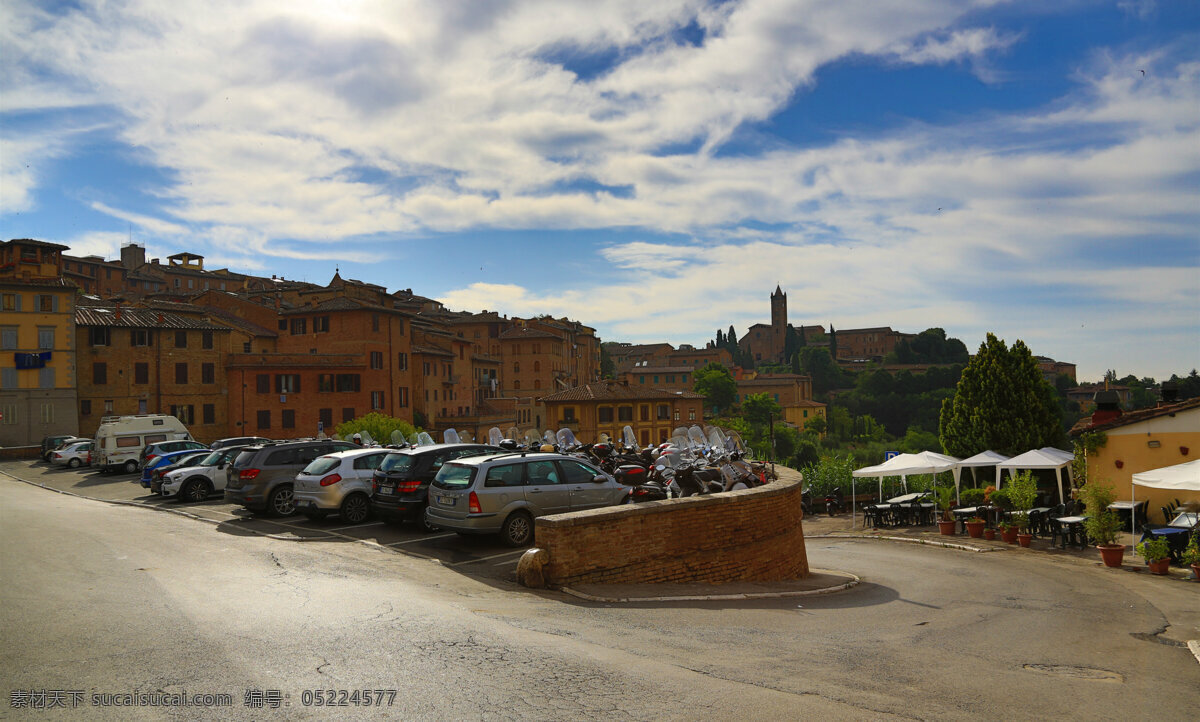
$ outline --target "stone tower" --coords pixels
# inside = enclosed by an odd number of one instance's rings
[[[771,294],[771,333],[772,341],[771,356],[778,361],[782,361],[786,347],[787,319],[787,295],[782,291],[778,284],[775,292]]]

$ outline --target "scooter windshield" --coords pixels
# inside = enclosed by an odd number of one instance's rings
[[[525,439],[525,446],[529,449],[535,449],[543,443],[543,437],[537,430],[527,430],[524,437]]]
[[[494,446],[498,446],[500,442],[505,438],[498,427],[491,427],[488,432],[488,443]]]
[[[444,431],[443,436],[443,443],[461,443],[460,438],[456,430],[451,428]]]
[[[579,445],[575,436],[569,428],[563,428],[558,431],[557,440],[560,449],[568,449],[573,448]]]
[[[434,441],[432,437],[429,433],[422,431],[416,435],[416,439],[414,445],[425,446],[433,445]]]
[[[634,432],[630,426],[627,425],[623,427],[622,434],[622,442],[626,447],[635,448],[639,446]]]

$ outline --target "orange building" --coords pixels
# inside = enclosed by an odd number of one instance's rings
[[[570,428],[581,442],[595,441],[601,432],[620,439],[623,426],[630,425],[642,446],[669,440],[673,428],[702,422],[704,396],[688,391],[668,391],[612,381],[600,381],[565,390],[540,398],[540,403],[546,408],[548,426],[554,429]]]

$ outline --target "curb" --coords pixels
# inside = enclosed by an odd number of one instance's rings
[[[848,581],[836,586],[820,589],[785,592],[771,592],[732,594],[690,595],[646,597],[603,597],[592,595],[564,586],[557,590],[586,601],[616,603],[669,602],[704,601],[739,601],[763,599],[816,596],[847,590],[861,583],[861,578],[854,574],[817,569],[812,571],[831,573],[849,577]]]
[[[920,538],[906,537],[848,534],[825,534],[823,535],[805,535],[805,539],[857,539],[882,540],[933,546],[970,552],[985,553],[1005,551],[1005,548],[979,548],[967,545]]]

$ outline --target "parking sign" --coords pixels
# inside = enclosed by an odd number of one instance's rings
[[[884,460],[885,462],[890,459],[900,455],[900,451],[885,451]]]

